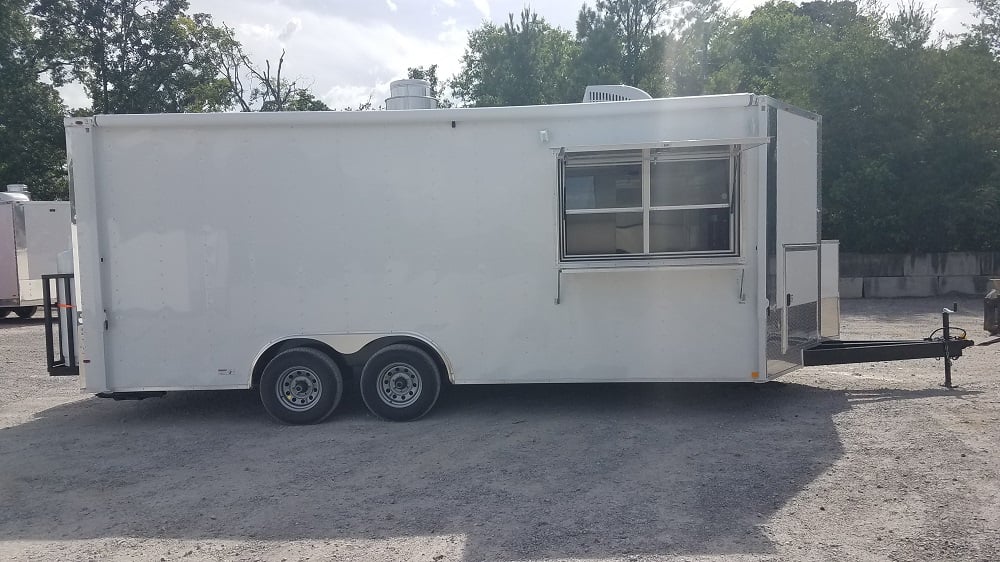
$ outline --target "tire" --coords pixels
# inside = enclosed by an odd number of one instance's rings
[[[266,411],[277,420],[289,424],[316,424],[328,418],[339,405],[343,390],[343,377],[337,364],[327,355],[313,348],[297,347],[280,352],[265,367],[259,383],[260,398]]]
[[[28,319],[32,317],[37,311],[38,306],[27,306],[23,307],[15,308],[14,311],[17,316],[22,319]]]
[[[379,418],[392,421],[409,421],[418,419],[428,413],[436,403],[441,389],[441,375],[437,364],[427,352],[415,346],[406,344],[393,344],[383,348],[370,357],[364,366],[360,379],[360,389],[363,401],[369,410]]]
[[[0,319],[7,317],[12,311],[12,309],[6,308],[0,308]]]

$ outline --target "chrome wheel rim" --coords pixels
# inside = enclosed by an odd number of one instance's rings
[[[286,370],[279,376],[276,391],[277,396],[283,407],[293,411],[304,411],[312,408],[322,396],[323,388],[321,381],[313,370],[303,367],[293,367]]]
[[[423,388],[421,376],[417,370],[409,364],[397,362],[389,365],[380,372],[377,381],[378,396],[386,405],[396,408],[402,408],[411,405],[419,399]]]

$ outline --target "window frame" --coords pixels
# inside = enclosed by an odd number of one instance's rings
[[[721,142],[689,141],[689,143],[658,143],[650,145],[566,148],[559,151],[558,164],[559,259],[563,263],[596,262],[641,262],[645,264],[661,264],[684,258],[729,258],[740,257],[741,208],[741,164],[742,142]],[[677,205],[652,205],[652,166],[654,162],[727,160],[729,167],[728,203]],[[651,252],[650,227],[651,212],[727,208],[730,215],[728,248],[724,250],[711,250],[660,252]],[[566,171],[572,168],[625,165],[641,163],[641,207],[566,209]],[[567,254],[567,216],[600,214],[614,215],[620,213],[642,213],[643,252],[631,254]],[[623,152],[638,153],[639,160],[623,158]]]

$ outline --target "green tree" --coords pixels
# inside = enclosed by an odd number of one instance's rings
[[[732,32],[732,28],[739,20],[722,8],[720,0],[699,0],[685,5],[675,29],[666,37],[665,56],[665,65],[667,69],[667,88],[672,95],[684,96],[699,95],[704,93],[711,78],[727,61],[720,56],[722,50],[718,48],[718,42]]]
[[[188,0],[37,0],[32,10],[53,78],[58,85],[73,79],[82,83],[92,100],[94,113],[139,113],[217,111],[232,109],[273,111],[328,108],[300,84],[300,79],[289,80],[283,73],[285,54],[281,55],[274,66],[268,60],[262,65],[255,64],[244,51],[231,28],[224,25],[216,26],[208,14],[188,14]]]
[[[289,79],[283,75],[286,54],[283,50],[274,66],[267,58],[262,66],[254,62],[237,39],[234,30],[224,24],[216,26],[208,14],[197,14],[194,18],[194,36],[200,51],[199,64],[217,77],[214,81],[207,83],[210,96],[225,100],[225,109],[231,108],[246,112],[253,111],[323,111],[331,109],[310,92],[308,88],[301,85],[301,78]],[[225,94],[217,95],[219,89]]]
[[[454,94],[471,106],[483,106],[531,105],[577,101],[580,95],[573,90],[569,69],[576,57],[576,44],[568,32],[551,26],[535,13],[527,8],[522,11],[519,22],[510,13],[508,22],[501,27],[488,22],[470,33],[467,47],[461,61],[462,70],[450,81]]]
[[[420,66],[408,68],[407,75],[408,79],[422,79],[426,80],[430,83],[431,91],[431,97],[438,99],[438,107],[443,108],[453,107],[453,102],[445,97],[444,91],[447,86],[447,82],[439,80],[437,73],[438,65],[433,64],[427,67]]]
[[[65,161],[65,140],[62,121],[64,109],[57,91],[52,86],[39,80],[45,68],[29,19],[26,15],[26,1],[8,0],[0,3],[0,184],[27,183],[34,197],[43,200],[66,198],[67,192],[64,167]]]
[[[855,3],[816,1],[797,6],[788,2],[768,2],[743,19],[714,43],[724,64],[708,79],[709,92],[748,91],[772,95],[823,114],[823,162],[824,236],[840,238],[844,249],[855,251],[937,251],[996,248],[1000,221],[995,211],[1000,205],[998,185],[998,103],[986,92],[1000,87],[1000,68],[983,43],[970,40],[946,48],[931,41],[932,14],[916,3],[906,6],[896,15],[859,11]]]
[[[667,92],[665,57],[668,39],[667,34],[660,29],[668,10],[675,4],[675,0],[598,0],[594,8],[584,5],[581,9],[577,21],[577,38],[581,50],[577,75],[577,85],[600,83],[622,83],[644,89],[655,97]]]
[[[58,84],[73,79],[82,83],[92,100],[95,113],[131,113],[172,112],[218,109],[224,100],[219,98],[225,93],[217,87],[215,70],[207,65],[194,33],[196,24],[186,12],[188,5],[187,0],[38,0],[33,9],[41,39],[45,45],[54,79]]]
[[[970,27],[970,40],[979,41],[986,45],[994,54],[1000,54],[1000,0],[971,0],[971,2],[976,8],[976,15],[979,21]]]

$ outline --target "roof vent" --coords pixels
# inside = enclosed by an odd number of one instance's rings
[[[586,87],[583,102],[587,103],[591,102],[620,101],[644,99],[651,99],[651,96],[643,90],[630,86],[624,85],[593,85]]]
[[[390,97],[386,99],[385,106],[387,110],[426,109],[437,109],[437,100],[431,96],[431,89],[430,84],[427,80],[419,79],[403,79],[390,82]]]

